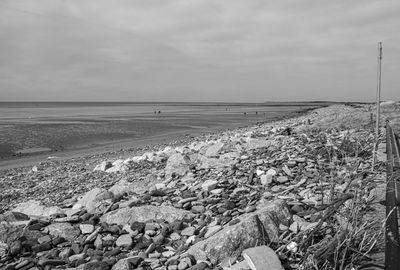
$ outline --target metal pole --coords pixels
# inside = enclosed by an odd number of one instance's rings
[[[382,42],[378,42],[378,57],[377,78],[377,83],[376,104],[376,120],[375,137],[373,151],[372,170],[374,170],[375,162],[376,159],[377,143],[379,135],[380,114],[380,106],[381,86],[381,72],[382,52]]]

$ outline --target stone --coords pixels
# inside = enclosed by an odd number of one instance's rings
[[[127,258],[123,258],[125,259],[119,259],[117,263],[113,265],[111,270],[129,270],[133,269],[133,267],[132,265]]]
[[[177,233],[175,232],[170,235],[170,238],[172,241],[176,241],[181,239],[181,236]]]
[[[224,143],[220,142],[217,142],[211,146],[207,148],[204,155],[207,157],[217,157],[224,146]]]
[[[278,257],[274,251],[270,247],[263,245],[264,246],[259,246],[247,249],[242,252],[243,257],[249,266],[253,270],[284,270],[284,269]]]
[[[130,224],[135,221],[142,222],[149,220],[163,219],[168,222],[172,223],[176,219],[190,218],[194,216],[194,214],[188,211],[179,209],[169,206],[160,206],[147,205],[135,207],[119,209],[108,213],[102,216],[100,220],[101,222],[105,222],[109,224],[116,224],[124,226],[126,224]]]
[[[289,180],[287,176],[280,176],[278,177],[277,177],[276,181],[282,184],[288,182]]]
[[[181,235],[187,236],[191,236],[195,234],[195,232],[196,228],[192,227],[189,227],[185,228],[183,231],[182,229]]]
[[[50,207],[45,206],[41,204],[41,202],[33,200],[31,200],[26,202],[18,204],[12,211],[17,212],[19,212],[27,215],[31,217],[49,217],[53,215],[60,214],[64,214],[64,211],[59,207],[54,206]]]
[[[287,206],[282,199],[270,202],[262,202],[257,206],[257,210],[251,213],[245,214],[239,217],[239,222],[234,225],[225,227],[224,228],[208,238],[195,244],[189,248],[188,253],[194,256],[198,260],[208,260],[219,262],[223,259],[229,257],[240,256],[242,251],[248,248],[253,247],[257,244],[262,244],[263,242],[276,241],[279,235],[279,230],[276,223],[288,223],[291,217]]]
[[[109,270],[110,268],[108,264],[104,262],[100,262],[96,261],[97,262],[89,262],[85,264],[82,266],[82,270]]]
[[[206,180],[202,185],[202,189],[206,191],[210,191],[216,188],[218,184],[218,181],[214,180]]]
[[[83,197],[77,201],[77,203],[72,207],[75,209],[79,209],[83,208],[87,210],[89,214],[90,213],[102,213],[107,206],[107,204],[106,199],[110,202],[113,197],[113,193],[101,188],[95,188],[85,193]]]
[[[167,163],[165,170],[165,175],[166,179],[168,179],[175,175],[176,176],[183,176],[187,173],[189,172],[190,159],[185,155],[179,154],[181,153],[177,153],[172,155],[168,158]]]
[[[109,168],[104,171],[108,173],[113,173],[124,172],[128,171],[129,168],[128,167],[124,162],[124,160],[120,159],[118,160],[117,160],[112,163],[112,167]]]
[[[221,169],[231,167],[237,163],[240,156],[237,152],[230,152],[219,156],[219,158],[209,158],[205,156],[198,154],[196,154],[194,158],[196,159],[197,167],[200,169],[212,169],[210,168]]]
[[[15,240],[17,241],[14,241],[10,244],[9,251],[11,255],[16,256],[18,254],[22,251],[22,245],[20,241],[19,240]]]
[[[128,248],[132,246],[133,242],[132,237],[128,234],[123,234],[118,237],[115,243],[117,247],[121,247]]]
[[[95,167],[93,171],[105,171],[110,168],[112,167],[112,163],[109,161],[103,161],[103,162]]]
[[[53,223],[44,228],[47,229],[50,235],[54,236],[58,236],[63,238],[69,241],[72,241],[79,236],[80,232],[79,230],[68,223]]]
[[[210,237],[222,229],[222,226],[218,225],[214,226],[213,226],[209,228],[208,227],[206,234],[204,236],[205,240],[206,239]]]
[[[91,224],[80,224],[79,227],[80,229],[82,234],[91,234],[94,230],[94,226]]]
[[[266,173],[266,175],[275,176],[277,173],[275,169],[269,169]]]
[[[271,140],[265,140],[253,138],[248,138],[246,143],[242,145],[244,146],[244,148],[248,150],[252,150],[260,148],[265,148],[271,146],[274,142]]]
[[[7,256],[7,252],[9,248],[9,246],[5,243],[0,242],[0,259],[1,259]]]
[[[129,182],[125,179],[122,179],[113,185],[108,191],[112,193],[113,193],[114,197],[121,196],[126,193],[127,194],[132,194],[135,190],[135,184],[131,182]]]
[[[250,268],[246,261],[244,259],[243,261],[235,263],[236,264],[230,265],[229,267],[225,267],[222,269],[227,270],[250,270]]]
[[[261,184],[265,186],[269,186],[272,182],[273,181],[273,177],[270,175],[264,175],[266,174],[260,176],[260,180]]]

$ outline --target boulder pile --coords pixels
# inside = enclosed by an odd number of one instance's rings
[[[289,269],[312,263],[318,264],[325,263],[330,258],[327,252],[320,254],[323,243],[327,246],[343,232],[343,226],[352,226],[353,218],[349,213],[355,209],[355,202],[365,205],[371,201],[374,189],[370,158],[373,136],[366,129],[333,129],[307,132],[302,128],[309,121],[303,117],[270,124],[260,124],[251,128],[225,132],[219,135],[210,136],[205,140],[196,140],[185,146],[169,147],[130,158],[103,162],[93,169],[98,173],[121,175],[132,173],[142,162],[152,167],[146,181],[123,178],[111,186],[94,188],[80,196],[72,196],[56,206],[46,206],[37,201],[26,201],[0,216],[0,265],[11,270],[66,268],[91,269],[166,269],[171,270],[224,268],[229,269]],[[270,258],[266,267],[264,257]],[[368,250],[372,245],[364,244]],[[313,257],[313,251],[320,257]]]

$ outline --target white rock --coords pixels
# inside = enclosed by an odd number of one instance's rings
[[[202,189],[206,191],[210,191],[216,188],[218,184],[218,181],[214,180],[206,180],[202,185]]]
[[[272,176],[270,175],[261,175],[260,180],[261,184],[265,186],[267,186],[271,184],[272,182]]]
[[[266,172],[266,176],[267,175],[275,176],[277,174],[276,170],[272,169],[270,169]]]
[[[256,171],[257,176],[261,176],[261,175],[265,174],[265,171],[258,169]]]

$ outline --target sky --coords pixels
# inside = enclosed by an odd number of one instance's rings
[[[0,0],[0,101],[204,101],[233,102],[296,101],[322,100],[337,101],[374,101],[376,96],[378,42],[383,42],[382,77],[382,100],[399,100],[400,70],[400,1],[396,0],[281,0],[277,1],[257,0]]]

